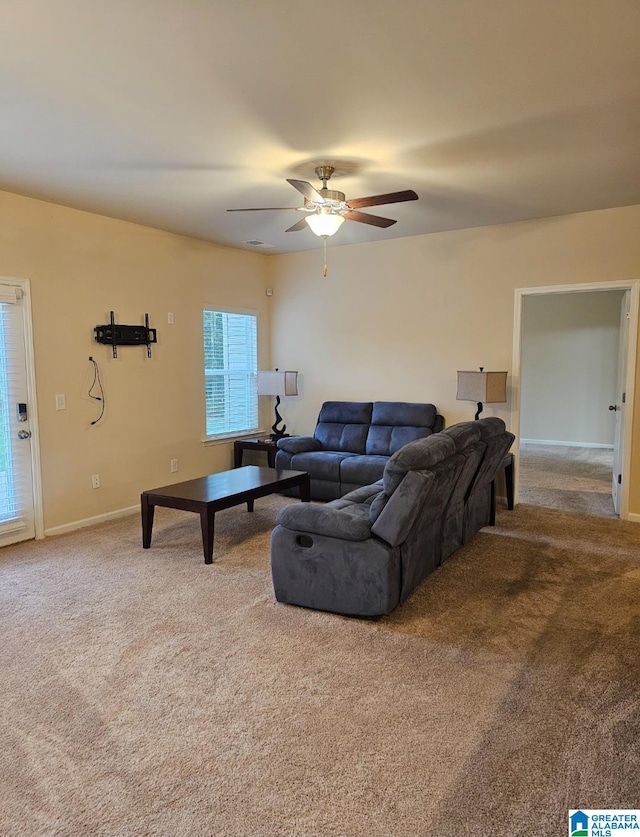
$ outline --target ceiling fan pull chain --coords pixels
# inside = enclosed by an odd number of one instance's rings
[[[324,263],[323,272],[323,277],[327,278],[326,277],[328,273],[327,258],[326,252],[327,248],[327,242],[326,237],[324,237],[323,242]]]

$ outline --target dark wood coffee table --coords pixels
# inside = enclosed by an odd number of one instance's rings
[[[215,512],[246,502],[248,511],[252,513],[255,499],[294,487],[299,487],[302,502],[310,502],[310,476],[305,472],[247,466],[143,492],[141,496],[141,505],[143,548],[150,549],[155,506],[159,506],[200,513],[205,564],[211,564],[213,560],[214,525]]]

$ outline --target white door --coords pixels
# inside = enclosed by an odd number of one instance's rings
[[[630,291],[626,291],[623,297],[621,307],[620,332],[618,358],[617,377],[615,395],[615,403],[609,406],[609,410],[613,410],[615,414],[614,447],[612,485],[612,494],[615,513],[620,514],[621,487],[623,478],[622,469],[623,458],[622,439],[626,402],[627,349],[629,326],[630,302]]]
[[[32,440],[30,426],[30,406],[27,364],[27,333],[26,306],[21,285],[1,280],[0,285],[0,546],[35,537],[35,505],[34,501]]]

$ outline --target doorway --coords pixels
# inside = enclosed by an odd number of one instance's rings
[[[517,436],[516,499],[522,502],[601,516],[628,516],[628,480],[637,330],[639,282],[601,283],[516,290],[514,334],[514,354],[512,387],[513,429]]]
[[[29,287],[29,282],[0,278],[0,546],[43,536],[37,423]]]

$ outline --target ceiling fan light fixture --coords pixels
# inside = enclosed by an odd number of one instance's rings
[[[330,210],[324,210],[320,209],[318,212],[310,214],[304,219],[308,225],[317,236],[325,238],[335,234],[345,220],[342,215],[332,213]]]

